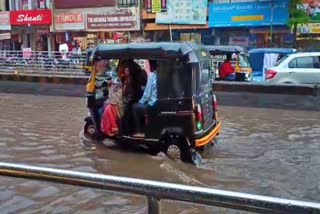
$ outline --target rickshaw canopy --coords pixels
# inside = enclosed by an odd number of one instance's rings
[[[96,47],[93,53],[93,61],[112,59],[146,59],[169,60],[176,60],[183,61],[191,63],[195,63],[203,61],[210,60],[210,55],[206,48],[203,45],[192,42],[147,42],[143,43],[138,43],[116,44],[101,44]]]
[[[253,49],[249,51],[249,54],[263,54],[267,53],[284,54],[289,54],[294,53],[298,50],[290,48],[289,48],[256,48],[258,49]]]
[[[209,46],[205,46],[208,50],[210,53],[211,54],[229,54],[245,52],[246,51],[243,47],[239,46],[228,46],[224,45],[226,46],[216,45],[213,45]]]

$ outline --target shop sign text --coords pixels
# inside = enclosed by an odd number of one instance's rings
[[[139,30],[139,22],[136,13],[132,12],[129,8],[128,10],[123,10],[117,13],[113,14],[87,14],[87,30],[95,31],[100,30],[106,31],[121,30],[127,31],[128,30]]]
[[[10,11],[10,21],[11,25],[50,25],[52,21],[51,18],[51,10],[24,10],[20,11]]]

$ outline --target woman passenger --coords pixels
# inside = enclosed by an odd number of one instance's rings
[[[109,95],[107,100],[106,101],[101,123],[101,129],[106,135],[111,136],[118,134],[119,130],[118,124],[119,122],[119,118],[121,118],[122,106],[122,90],[121,85],[114,82],[111,82],[109,89]]]

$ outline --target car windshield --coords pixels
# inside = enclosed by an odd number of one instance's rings
[[[239,54],[239,66],[242,67],[250,67],[249,59],[247,55],[243,54]]]

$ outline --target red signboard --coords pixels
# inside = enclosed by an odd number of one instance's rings
[[[11,25],[50,25],[52,22],[51,10],[22,10],[20,11],[10,11],[10,21]]]

